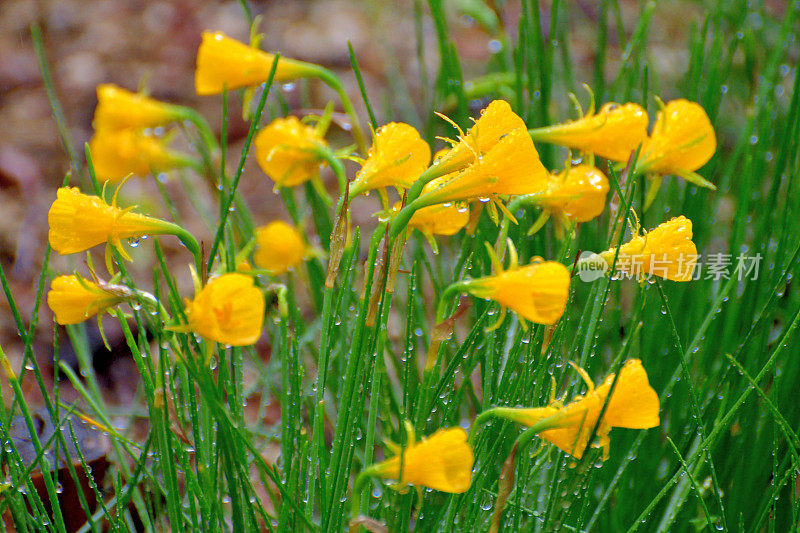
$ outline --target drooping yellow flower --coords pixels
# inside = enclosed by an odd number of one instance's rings
[[[478,198],[488,198],[500,195],[514,195],[531,194],[545,190],[548,184],[548,173],[540,161],[536,150],[530,137],[524,128],[519,128],[505,134],[475,162],[460,172],[453,173],[438,181],[436,187],[430,188],[420,195],[419,200],[426,205]],[[440,166],[448,163],[441,162],[449,159],[456,147],[440,160]]]
[[[254,262],[259,268],[269,271],[274,275],[281,275],[302,262],[307,251],[307,247],[302,235],[297,229],[282,221],[273,221],[266,225],[256,229],[256,249],[253,256]]]
[[[280,187],[291,187],[304,183],[318,174],[320,167],[324,162],[319,150],[327,147],[326,142],[313,126],[303,124],[297,117],[289,116],[284,118],[277,118],[259,132],[255,138],[256,154],[257,160],[262,170]]]
[[[561,124],[529,130],[535,140],[560,145],[592,153],[613,161],[626,162],[632,153],[647,137],[648,116],[645,110],[637,104],[629,103],[622,105],[607,102],[597,113],[587,115],[579,119]]]
[[[136,129],[151,128],[168,124],[181,118],[183,108],[155,100],[143,94],[129,91],[113,84],[102,84],[97,86],[97,94],[98,104],[95,110],[93,125],[96,130]]]
[[[396,479],[402,484],[410,484],[418,487],[422,486],[448,493],[462,493],[467,491],[471,484],[474,456],[473,451],[467,440],[467,433],[461,428],[450,428],[439,430],[429,437],[417,443],[411,442],[402,452],[402,478],[401,474],[401,459],[400,454],[368,468],[369,474],[389,479]]]
[[[79,189],[74,187],[60,187],[57,192],[57,198],[52,205],[48,214],[50,244],[55,251],[61,254],[70,254],[85,251],[99,244],[108,243],[117,248],[126,259],[131,259],[121,246],[121,240],[141,237],[147,235],[175,234],[176,226],[168,222],[131,212],[132,208],[120,209],[112,202],[111,206],[101,198],[81,193]]]
[[[707,114],[699,104],[682,99],[670,101],[658,114],[651,135],[644,141],[636,167],[637,172],[657,174],[672,174],[684,176],[697,170],[710,160],[716,149],[716,138],[714,130]],[[714,186],[709,183],[703,186]]]
[[[549,261],[536,261],[524,267],[516,266],[516,252],[511,245],[509,249],[512,255],[511,268],[503,271],[498,261],[494,260],[496,275],[462,282],[463,290],[480,298],[496,301],[504,308],[509,308],[521,317],[535,323],[550,325],[555,324],[563,314],[567,302],[570,282],[570,274],[566,267],[560,263]]]
[[[437,164],[451,171],[459,170],[473,163],[477,159],[490,150],[506,135],[513,130],[526,128],[524,121],[513,112],[509,104],[502,100],[494,100],[482,111],[480,116],[465,134],[460,134],[457,142],[443,155],[437,159]]]
[[[131,174],[142,176],[155,172],[170,170],[191,164],[189,158],[178,152],[168,149],[165,138],[153,137],[133,129],[97,129],[89,143],[89,147],[94,170],[98,181],[119,181]]]
[[[698,256],[696,247],[692,240],[692,221],[683,216],[679,216],[668,221],[641,236],[636,236],[630,241],[620,247],[615,269],[630,275],[640,276],[648,274],[674,281],[692,281]],[[609,266],[613,263],[616,249],[612,248],[599,254]]]
[[[428,167],[431,156],[430,147],[420,136],[416,129],[407,124],[392,122],[383,126],[376,131],[373,144],[365,161],[350,186],[350,197],[355,196],[369,190],[391,186],[401,189],[408,189]]]
[[[198,51],[195,75],[195,87],[198,95],[209,95],[222,93],[225,88],[229,90],[256,85],[267,82],[275,56],[228,37],[221,32],[211,32],[205,31],[202,35],[202,41]],[[275,81],[288,81],[311,75],[315,66],[303,62],[281,57],[278,62],[274,78]]]
[[[254,344],[262,334],[265,305],[264,295],[254,284],[253,278],[245,274],[229,273],[212,279],[196,294],[194,300],[186,300],[186,315],[188,324],[185,329],[192,331],[207,339],[233,346],[244,346]],[[173,329],[180,332],[184,328],[178,327]]]
[[[536,198],[537,204],[560,217],[568,218],[577,222],[586,222],[600,215],[604,211],[606,197],[609,189],[609,183],[607,177],[597,168],[587,165],[577,165],[559,173],[550,175],[549,188]]]
[[[50,289],[47,295],[47,303],[54,314],[58,324],[65,325],[80,323],[115,306],[125,300],[124,288],[105,284],[103,286],[75,275],[64,275],[52,280]]]
[[[597,423],[601,411],[611,391],[614,375],[608,376],[601,386],[596,388],[583,369],[578,369],[590,389],[584,396],[578,396],[565,406],[561,406],[560,402],[554,400],[548,407],[524,409],[499,408],[494,411],[497,416],[513,420],[529,427],[551,418],[554,428],[542,431],[539,436],[576,458],[581,458],[588,444],[591,433],[597,424],[597,436],[606,458],[610,444],[609,433],[612,427],[635,429],[648,429],[659,425],[659,398],[651,386],[640,360],[633,359],[625,362],[599,425]]]

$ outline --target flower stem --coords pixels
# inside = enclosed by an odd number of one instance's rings
[[[182,107],[180,113],[180,117],[192,123],[196,128],[201,140],[206,147],[208,151],[212,156],[212,159],[218,157],[220,153],[220,146],[208,122],[194,109]]]
[[[346,114],[350,116],[351,120],[352,132],[362,155],[366,155],[368,150],[367,145],[366,138],[361,127],[358,115],[357,115],[350,99],[345,91],[340,79],[331,71],[320,66],[314,65],[312,70],[316,76],[336,92],[340,99],[343,108]]]
[[[175,224],[164,221],[160,221],[159,228],[159,234],[172,234],[180,240],[193,256],[198,273],[202,271],[202,255],[200,247],[197,241],[192,234],[182,227]]]

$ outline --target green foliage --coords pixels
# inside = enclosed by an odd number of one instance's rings
[[[706,109],[717,131],[720,148],[702,172],[719,190],[703,189],[669,177],[654,204],[642,215],[646,177],[621,183],[613,168],[608,173],[622,207],[559,237],[550,226],[528,237],[539,210],[527,206],[508,231],[524,265],[537,255],[570,265],[580,250],[604,251],[624,238],[613,231],[637,213],[646,229],[682,213],[694,222],[694,239],[706,262],[710,253],[761,255],[758,275],[688,282],[573,281],[567,310],[548,343],[544,325],[523,329],[511,313],[493,332],[485,329],[496,320],[498,305],[473,298],[453,337],[439,347],[437,373],[421,371],[433,333],[433,310],[445,288],[455,281],[492,273],[484,242],[495,243],[501,230],[484,216],[471,236],[461,231],[434,256],[423,238],[410,238],[394,291],[387,293],[385,226],[355,228],[332,288],[325,285],[324,265],[317,257],[308,261],[305,279],[291,273],[276,290],[266,324],[272,357],[265,363],[252,348],[216,346],[165,331],[162,318],[184,314],[175,274],[154,238],[157,258],[152,280],[134,280],[118,259],[121,279],[128,286],[145,283],[166,309],[152,314],[145,305],[117,316],[142,379],[141,404],[130,408],[130,419],[145,416],[150,424],[147,440],[133,443],[126,430],[116,428],[92,368],[84,324],[65,329],[78,358],[79,373],[59,361],[53,385],[47,384],[32,350],[39,309],[50,272],[48,246],[31,317],[20,313],[1,265],[0,280],[24,348],[23,369],[8,380],[14,397],[1,399],[0,424],[6,482],[0,509],[10,512],[18,531],[64,531],[57,480],[42,442],[32,439],[45,487],[38,492],[8,430],[18,414],[33,429],[23,388],[38,388],[52,419],[67,424],[69,413],[84,412],[110,437],[111,490],[92,489],[105,504],[94,511],[94,531],[106,520],[114,530],[129,530],[134,514],[146,530],[217,530],[340,531],[347,528],[351,498],[360,499],[360,511],[396,531],[478,531],[490,528],[501,468],[522,428],[497,419],[477,430],[473,483],[465,494],[402,491],[375,479],[360,495],[350,493],[357,472],[390,452],[381,442],[406,443],[406,419],[424,436],[442,427],[469,426],[479,412],[493,406],[545,406],[552,395],[571,397],[584,389],[567,362],[576,361],[595,379],[617,370],[627,357],[641,358],[661,402],[661,426],[647,431],[614,429],[608,461],[591,449],[579,462],[538,439],[517,454],[515,481],[501,520],[505,531],[692,531],[707,530],[788,531],[800,524],[800,498],[798,494],[800,405],[795,387],[800,379],[797,328],[800,323],[800,293],[791,290],[800,269],[800,78],[797,33],[800,3],[773,8],[745,1],[694,4],[703,19],[689,20],[688,42],[676,45],[688,60],[680,84],[663,83],[649,34],[673,2],[600,3],[593,21],[569,2],[522,0],[516,27],[503,26],[516,2],[415,2],[417,58],[424,75],[419,114],[425,138],[453,134],[432,112],[443,110],[465,129],[476,100],[505,97],[531,128],[570,118],[568,93],[590,83],[598,103],[635,101],[655,112],[654,96],[695,100]],[[248,151],[239,155],[236,175],[214,177],[220,185],[219,212],[197,211],[215,230],[204,268],[232,267],[236,250],[249,240],[254,224],[237,189]],[[480,79],[466,80],[450,28],[457,5],[473,14],[500,47]],[[319,191],[311,186],[280,194],[293,221],[309,210],[325,248],[336,222]],[[55,116],[77,180],[80,167],[49,76],[38,29],[32,32]],[[248,149],[257,129],[282,110],[270,78],[255,111],[245,144]],[[593,70],[579,73],[572,49],[576,32],[590,25],[596,34]],[[80,405],[64,404],[57,385],[63,374],[81,394]],[[545,167],[559,168],[567,152],[537,145]],[[354,51],[349,57],[373,127],[375,120]],[[280,403],[281,418],[272,428],[259,422],[271,401]],[[426,57],[424,26],[433,25],[438,57]],[[231,94],[223,95],[222,169]],[[256,423],[245,416],[245,399],[259,398]],[[54,328],[55,358],[59,359],[62,329]],[[71,477],[88,465],[82,460],[69,468]],[[298,307],[304,291],[310,295],[309,310]],[[264,457],[278,446],[280,453],[274,465]],[[441,65],[428,87],[427,67]],[[173,200],[161,187],[164,203],[173,214]]]

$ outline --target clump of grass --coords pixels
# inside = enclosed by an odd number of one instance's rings
[[[23,345],[22,369],[12,368],[1,348],[0,357],[13,397],[3,398],[0,429],[6,478],[1,505],[19,531],[68,530],[59,488],[91,472],[80,452],[63,470],[53,469],[71,448],[83,448],[72,427],[79,420],[108,437],[110,469],[102,485],[91,484],[79,498],[80,512],[91,518],[83,529],[180,529],[342,531],[357,514],[392,531],[505,530],[791,530],[800,521],[800,499],[797,489],[800,411],[792,390],[800,375],[795,331],[800,323],[800,297],[791,288],[799,268],[800,88],[795,31],[800,7],[792,2],[779,14],[741,2],[711,5],[688,32],[686,74],[677,86],[665,84],[655,66],[648,34],[662,15],[655,2],[642,3],[635,28],[624,28],[620,2],[602,2],[597,13],[594,70],[579,73],[569,46],[576,27],[588,21],[563,1],[546,6],[523,0],[518,24],[510,29],[495,3],[460,2],[501,48],[478,80],[465,79],[442,1],[414,2],[420,70],[438,62],[439,70],[423,89],[420,130],[428,143],[453,131],[433,113],[445,109],[456,125],[468,129],[470,109],[496,98],[506,99],[530,129],[566,120],[570,93],[587,81],[597,102],[636,102],[655,115],[658,96],[698,101],[714,124],[720,146],[702,172],[718,189],[713,191],[670,178],[646,211],[648,178],[632,172],[637,152],[627,166],[606,165],[613,208],[577,228],[547,225],[529,237],[541,210],[520,203],[512,213],[517,225],[481,216],[470,230],[441,241],[436,255],[422,236],[410,233],[401,261],[388,208],[373,226],[348,228],[345,160],[360,150],[349,146],[304,148],[343,180],[338,205],[313,181],[278,191],[293,225],[301,226],[307,212],[322,248],[289,274],[249,271],[266,297],[265,335],[272,349],[268,363],[253,345],[228,345],[191,334],[179,281],[193,265],[200,289],[212,275],[238,270],[252,255],[255,221],[238,189],[247,156],[262,127],[287,111],[276,87],[280,57],[274,56],[252,113],[242,154],[227,150],[227,123],[237,91],[222,92],[223,119],[218,147],[198,128],[196,168],[179,171],[185,179],[207,180],[216,187],[217,204],[197,215],[213,223],[213,238],[178,266],[155,238],[152,279],[136,279],[117,248],[108,248],[106,264],[130,309],[112,308],[141,377],[141,405],[131,407],[130,421],[142,414],[149,423],[146,439],[136,442],[127,426],[119,428],[93,371],[85,323],[54,327],[55,382],[48,384],[33,352],[40,307],[51,272],[47,247],[31,317],[20,314],[1,264],[0,280]],[[470,436],[475,461],[469,486],[461,493],[404,490],[378,478],[354,483],[357,474],[391,453],[388,441],[410,449],[410,438],[450,427],[469,427],[478,415],[496,406],[545,406],[555,397],[569,399],[585,390],[567,363],[572,360],[594,378],[616,372],[630,358],[641,359],[660,402],[660,426],[646,431],[614,429],[608,458],[589,447],[578,460],[530,434],[527,447],[518,446],[519,424],[494,418]],[[626,228],[652,228],[679,214],[691,220],[701,260],[700,278],[688,283],[613,280],[607,275],[592,283],[572,282],[565,311],[556,325],[524,324],[511,314],[498,322],[499,304],[476,298],[453,301],[452,283],[496,274],[499,261],[484,243],[524,266],[539,256],[572,266],[579,252],[613,249],[629,238]],[[64,182],[102,194],[89,151],[83,165],[70,140],[48,70],[39,29],[32,32],[48,94],[72,167]],[[53,425],[67,429],[42,443],[24,389],[37,389]],[[377,130],[375,101],[365,89],[352,47],[349,57],[371,125]],[[548,170],[560,167],[567,151],[540,143],[539,157]],[[79,373],[59,359],[64,331],[78,358]],[[80,403],[64,404],[58,385],[63,376],[81,395]],[[345,112],[353,109],[337,78],[327,71],[314,75],[339,91]],[[438,58],[426,57],[425,20],[433,23]],[[280,406],[280,420],[266,427],[261,416],[273,401]],[[757,271],[735,270],[738,259],[755,260]],[[169,217],[178,201],[160,187]],[[324,132],[331,115],[322,111],[314,127]],[[23,439],[33,448],[34,461],[22,460]],[[249,417],[244,405],[255,397],[258,416]],[[224,172],[229,157],[238,162],[233,176]],[[42,487],[33,485],[32,471],[41,472]]]

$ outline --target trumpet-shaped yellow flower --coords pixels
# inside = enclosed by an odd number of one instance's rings
[[[297,229],[282,221],[274,221],[264,226],[256,229],[256,243],[257,247],[253,257],[255,263],[259,268],[269,271],[274,275],[281,275],[302,262],[306,253],[307,247],[302,235]]]
[[[93,124],[96,130],[134,129],[149,128],[165,125],[181,118],[183,108],[155,100],[142,94],[129,91],[113,84],[102,84],[97,87],[97,95],[98,103],[95,112]]]
[[[391,186],[401,189],[408,189],[427,168],[431,157],[430,147],[420,136],[416,129],[407,124],[393,122],[383,126],[376,131],[373,143],[367,158],[350,186],[350,193],[351,197],[369,190]]]
[[[49,231],[49,242],[53,249],[60,254],[70,254],[85,251],[99,244],[108,243],[117,248],[126,259],[131,259],[120,245],[122,239],[137,238],[146,235],[174,234],[177,226],[162,220],[131,212],[131,208],[121,210],[112,202],[111,206],[101,198],[81,193],[78,188],[63,187],[58,189],[57,196],[48,213]]]
[[[512,249],[512,264],[510,270],[500,271],[499,262],[495,262],[496,275],[463,282],[464,290],[478,297],[498,302],[502,307],[510,309],[523,318],[535,323],[550,325],[555,324],[563,314],[567,302],[571,275],[565,266],[557,262],[534,262],[524,267],[518,267],[516,263],[516,252]]]
[[[705,111],[699,104],[682,99],[668,102],[657,115],[652,133],[643,144],[637,164],[637,171],[656,174],[670,174],[683,175],[694,172],[710,160],[716,149],[716,136],[712,125]]]
[[[420,195],[419,200],[426,205],[501,195],[516,195],[536,193],[545,190],[548,184],[548,173],[540,161],[532,140],[524,128],[519,128],[505,134],[475,162],[462,171],[454,173],[439,181],[437,186],[430,188]],[[439,161],[447,160],[457,147],[455,147]],[[448,164],[441,161],[440,165]]]
[[[262,170],[280,187],[291,187],[301,184],[318,175],[320,167],[324,162],[324,158],[320,154],[320,150],[327,147],[325,141],[314,127],[303,124],[297,117],[289,116],[284,118],[277,118],[259,132],[255,138],[256,154],[257,160]]]
[[[537,198],[536,202],[541,206],[559,216],[579,222],[586,222],[600,215],[604,211],[606,197],[609,189],[609,183],[607,177],[597,168],[587,165],[577,165],[557,174],[551,175],[549,188]]]
[[[117,286],[95,283],[75,275],[58,276],[52,280],[50,289],[47,295],[47,303],[54,314],[57,323],[62,325],[77,324],[105,311],[124,301],[125,297],[124,291]]]
[[[186,313],[188,324],[185,329],[192,331],[207,339],[234,346],[244,346],[254,344],[261,335],[265,310],[265,301],[263,293],[254,284],[253,278],[245,274],[229,273],[211,279],[196,295],[193,301],[186,299]],[[180,331],[184,328],[178,327],[173,329]]]
[[[556,144],[592,153],[613,161],[626,162],[632,153],[647,137],[648,116],[645,110],[636,103],[623,104],[609,103],[601,107],[599,111],[576,120],[552,126],[535,129],[530,132],[535,140]]]
[[[506,135],[513,130],[526,128],[524,121],[513,112],[509,104],[502,100],[494,100],[482,111],[480,116],[465,134],[461,133],[451,149],[437,159],[437,164],[451,171],[459,170],[473,163],[492,148]]]
[[[89,147],[94,170],[98,181],[119,181],[131,174],[142,176],[155,172],[173,169],[191,164],[189,159],[185,155],[167,148],[167,143],[165,139],[146,135],[139,131],[132,129],[97,129],[89,143]]]
[[[474,456],[473,451],[467,440],[467,433],[461,428],[450,428],[439,430],[429,437],[417,443],[411,442],[402,452],[402,477],[401,473],[401,456],[398,455],[368,468],[370,474],[389,479],[395,479],[404,484],[427,487],[444,492],[453,493],[462,493],[467,491],[471,484]]]
[[[228,37],[224,33],[207,31],[202,33],[202,41],[197,53],[197,67],[195,73],[195,87],[198,95],[209,95],[222,93],[225,88],[229,90],[256,85],[267,82],[275,56]],[[278,62],[274,78],[275,81],[288,81],[311,75],[315,65],[281,57]]]
[[[668,221],[641,236],[636,236],[630,241],[619,248],[615,270],[631,275],[650,274],[674,281],[691,281],[697,261],[697,249],[692,240],[692,222],[682,215]],[[614,260],[616,249],[613,248],[599,254],[610,266]]]
[[[596,388],[583,369],[578,369],[590,389],[584,396],[578,396],[565,406],[556,401],[544,408],[519,409],[503,408],[497,409],[496,415],[516,421],[530,427],[548,419],[552,420],[552,428],[541,432],[539,436],[576,458],[581,458],[588,444],[591,433],[597,424],[597,437],[606,457],[610,444],[609,433],[612,427],[618,427],[634,429],[648,429],[659,425],[659,397],[650,385],[646,372],[639,359],[635,359],[625,362],[612,394],[611,389],[614,378],[613,374],[607,377],[603,384]],[[597,422],[602,409],[608,399],[607,407],[598,426]]]

